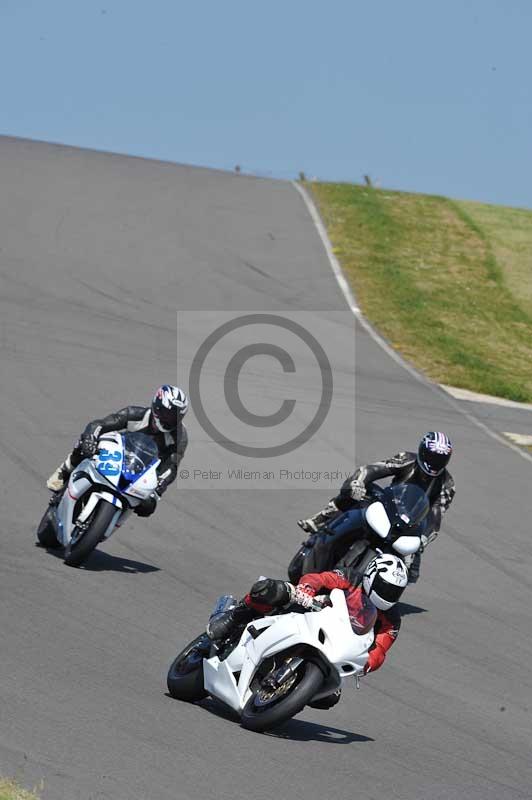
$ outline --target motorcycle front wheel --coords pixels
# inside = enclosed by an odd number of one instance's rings
[[[242,712],[241,719],[241,724],[244,728],[257,732],[263,732],[279,726],[301,712],[320,688],[324,679],[323,673],[317,665],[309,662],[303,662],[293,676],[286,681],[276,690],[265,689],[260,685],[247,702]]]
[[[86,532],[81,534],[79,538],[67,546],[65,554],[64,563],[73,567],[79,567],[96,547],[103,537],[116,512],[116,507],[102,500],[97,507],[90,524]]]
[[[167,685],[169,694],[175,699],[191,702],[203,699],[209,694],[204,690],[203,658],[208,655],[210,644],[207,636],[204,632],[190,643],[176,656],[169,669],[167,676]]]

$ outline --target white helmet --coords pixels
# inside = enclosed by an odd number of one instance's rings
[[[364,590],[372,603],[379,609],[385,611],[392,607],[400,598],[402,593],[408,582],[408,574],[407,569],[403,561],[394,554],[384,554],[376,557],[368,564],[363,576],[363,584]]]

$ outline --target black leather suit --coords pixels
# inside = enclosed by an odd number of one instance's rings
[[[333,501],[337,508],[343,512],[357,504],[350,495],[350,486],[353,481],[363,483],[367,488],[374,481],[389,477],[393,477],[392,484],[403,483],[412,483],[417,485],[425,491],[431,507],[431,517],[428,524],[428,541],[432,541],[440,530],[442,516],[448,509],[455,494],[455,483],[450,473],[446,470],[439,476],[431,478],[418,467],[416,454],[412,452],[401,452],[388,459],[359,467],[343,484],[339,494]]]
[[[102,434],[112,431],[120,431],[141,432],[150,436],[157,445],[161,461],[157,468],[158,482],[157,494],[161,496],[176,477],[179,464],[185,452],[188,442],[188,435],[183,424],[179,423],[177,430],[164,433],[159,431],[152,422],[152,413],[150,407],[134,406],[129,406],[102,418],[88,423],[83,432],[97,438]],[[78,443],[70,456],[70,463],[73,468],[78,465],[83,457]]]

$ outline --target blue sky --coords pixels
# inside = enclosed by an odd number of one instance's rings
[[[300,170],[323,179],[360,181],[365,173],[384,186],[532,208],[532,3],[522,0],[363,0],[311,0],[202,2],[115,0],[0,0],[0,133],[230,169],[241,163],[243,170],[285,178],[295,177]]]

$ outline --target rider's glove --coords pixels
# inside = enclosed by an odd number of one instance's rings
[[[160,478],[158,481],[156,490],[159,497],[160,498],[164,492],[165,492],[168,487],[168,484],[166,478]]]
[[[147,517],[154,513],[156,509],[159,498],[158,494],[155,492],[153,492],[145,499],[134,509],[136,514],[140,517]]]
[[[364,674],[367,674],[371,671],[376,671],[381,667],[385,660],[386,654],[382,647],[377,646],[370,650],[368,656],[368,660],[364,668]]]
[[[79,447],[82,455],[87,458],[92,456],[96,452],[98,443],[96,437],[91,434],[87,433],[83,433],[80,438],[79,443]]]
[[[289,589],[291,597],[290,598],[291,602],[300,605],[305,608],[311,609],[314,605],[314,596],[307,591],[301,586],[297,586],[295,587],[290,584],[290,588]]]
[[[355,501],[363,501],[366,497],[366,488],[364,483],[357,480],[350,481],[350,488],[349,490],[351,498]]]

